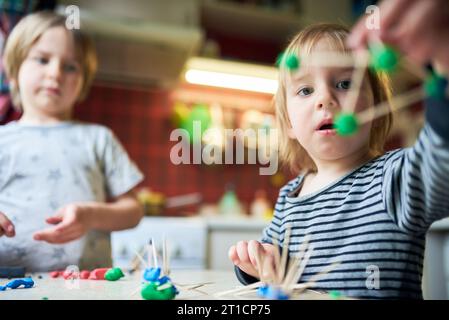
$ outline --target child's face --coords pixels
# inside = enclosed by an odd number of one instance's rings
[[[64,27],[54,27],[47,30],[30,49],[27,56],[20,67],[17,80],[23,107],[25,113],[33,114],[37,116],[46,116],[61,119],[65,119],[70,117],[73,106],[80,93],[82,86],[82,76],[81,67],[75,56],[75,45],[73,39]]]
[[[334,123],[336,114],[349,109],[344,104],[349,91],[349,87],[353,72],[353,68],[335,68],[301,65],[300,69],[287,80],[286,92],[287,110],[291,126],[289,133],[290,138],[297,139],[314,161],[321,160],[336,160],[348,157],[366,149],[368,152],[371,123],[362,126],[356,134],[349,137],[342,137],[336,134],[335,130],[320,130],[322,123]],[[367,79],[364,80],[354,112],[358,112],[372,105],[374,100],[372,91]],[[321,40],[314,46],[314,51],[333,51],[326,41]]]

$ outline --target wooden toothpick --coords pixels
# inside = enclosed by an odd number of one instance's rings
[[[234,289],[221,292],[217,293],[214,295],[218,297],[231,294],[235,294],[239,292],[250,291],[263,285],[265,284],[261,281],[259,281],[249,285],[241,287]]]
[[[345,101],[345,103],[342,109],[350,113],[354,112],[362,87],[365,75],[366,69],[368,66],[370,57],[368,51],[358,51],[355,56],[356,62],[356,68],[353,72],[352,78],[350,86],[350,90],[347,95]]]
[[[280,264],[281,259],[279,251],[279,241],[272,235],[271,237],[272,243],[275,248],[274,253],[274,269],[273,271],[273,266],[270,265],[270,262],[268,265],[270,269],[269,270],[269,274],[272,274],[273,277],[270,280],[275,283],[279,281],[280,269]]]
[[[259,275],[259,279],[264,282],[264,272],[263,268],[264,264],[264,257],[262,256],[261,255],[259,250],[258,250],[255,257],[257,265],[257,267]]]
[[[394,107],[394,111],[396,111],[406,107],[413,103],[417,102],[421,100],[426,96],[424,91],[422,87],[418,87],[408,92],[398,96],[395,96],[391,101],[387,101],[380,103],[357,114],[356,113],[357,117],[359,126],[364,124],[375,120],[392,112],[391,105],[395,106]]]
[[[147,245],[147,257],[148,263],[147,263],[149,268],[151,268],[153,266],[152,263],[152,247],[153,243],[152,242],[152,238],[150,238]]]
[[[412,63],[407,57],[403,57],[400,61],[399,63],[402,68],[408,71],[419,79],[423,81],[427,79],[428,73],[425,69]]]
[[[168,250],[166,237],[164,235],[163,240],[163,274],[167,276],[169,276],[170,272],[169,261],[169,254]]]
[[[312,67],[318,67],[341,68],[348,68],[356,66],[357,67],[357,63],[361,61],[355,61],[354,57],[349,53],[333,51],[321,51],[319,52],[313,52],[311,55],[304,59],[304,65]]]
[[[286,286],[289,282],[290,283],[292,278],[295,273],[295,272],[299,266],[309,244],[310,239],[311,235],[306,235],[303,241],[300,246],[299,251],[298,257],[292,257],[291,260],[288,270],[287,274],[283,280],[282,286]]]
[[[299,293],[310,287],[314,286],[318,280],[331,271],[337,267],[341,262],[337,261],[327,266],[320,272],[311,277],[309,281],[305,283],[295,284],[291,286],[291,289],[298,289],[300,290],[296,293]]]
[[[156,245],[153,237],[152,239],[152,249],[154,265],[155,268],[158,268],[158,263],[157,256]]]
[[[313,252],[313,248],[314,247],[310,246],[307,251],[304,257],[301,262],[299,267],[297,271],[292,278],[292,280],[291,282],[286,284],[286,291],[288,292],[290,287],[295,284],[299,281],[304,270]]]
[[[144,267],[148,265],[147,264],[141,254],[135,250],[134,249],[135,257],[137,257],[143,265]],[[141,250],[144,251],[144,249]]]
[[[286,270],[286,264],[289,253],[289,244],[291,231],[291,227],[289,223],[286,228],[283,244],[283,248],[279,273],[279,281],[282,281],[284,278]]]
[[[285,278],[282,284],[283,290],[287,290],[289,286],[293,283],[297,283],[310,257],[311,253],[311,252],[309,248],[307,248],[307,251],[301,251],[300,255],[299,255],[294,264],[290,267],[289,272]]]

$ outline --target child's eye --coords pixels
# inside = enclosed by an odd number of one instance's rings
[[[304,87],[306,88],[302,88],[298,90],[297,94],[301,96],[307,96],[313,93],[313,88],[309,87]]]
[[[63,67],[65,72],[77,72],[78,70],[78,66],[74,64],[65,64]]]
[[[346,90],[350,89],[351,84],[351,80],[344,80],[339,82],[338,82],[336,86],[337,89],[341,89]]]
[[[48,63],[50,61],[47,58],[43,57],[35,57],[34,59],[37,63],[42,64],[44,65]]]

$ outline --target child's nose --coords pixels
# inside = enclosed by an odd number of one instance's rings
[[[58,80],[59,80],[62,74],[62,65],[58,62],[55,61],[48,64],[47,72],[47,76],[53,79]]]
[[[318,109],[327,108],[334,108],[337,106],[337,102],[332,92],[332,91],[327,88],[322,88],[319,92],[317,96],[316,104],[316,108]]]

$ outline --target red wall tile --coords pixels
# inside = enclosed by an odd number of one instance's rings
[[[260,176],[258,165],[186,165],[173,165],[170,160],[170,150],[176,143],[169,140],[170,133],[174,129],[170,123],[170,119],[172,103],[169,91],[157,90],[139,90],[120,88],[114,88],[98,85],[92,88],[89,99],[76,107],[75,112],[75,118],[82,120],[106,125],[113,130],[146,177],[141,186],[146,186],[167,196],[181,195],[194,192],[200,192],[203,196],[204,203],[215,203],[219,201],[228,183],[235,185],[236,193],[247,209],[254,196],[254,192],[260,188],[266,190],[270,201],[274,204],[279,189],[271,185],[269,176]],[[167,211],[167,214],[180,214],[186,210],[197,210],[196,206],[182,209]]]

